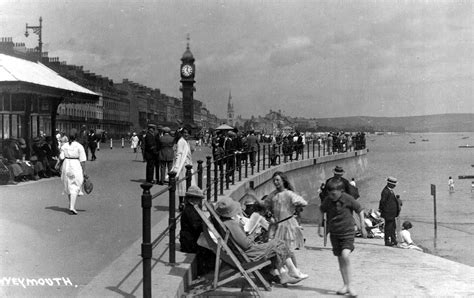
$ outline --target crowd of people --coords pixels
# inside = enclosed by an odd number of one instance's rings
[[[29,142],[22,138],[12,138],[4,140],[2,144],[2,150],[0,158],[0,168],[9,170],[5,171],[4,184],[15,184],[27,181],[35,181],[41,179],[60,176],[61,172],[59,166],[60,158],[60,150],[64,144],[68,142],[68,135],[64,132],[56,131],[55,138],[45,135],[42,131]],[[97,136],[94,129],[87,130],[85,125],[82,125],[80,132],[78,134],[78,141],[84,148],[87,161],[90,150],[91,156],[91,161],[96,160],[96,151],[102,136]]]
[[[235,241],[252,261],[267,259],[272,260],[269,280],[284,284],[294,284],[309,277],[298,269],[294,250],[304,249],[305,237],[299,219],[299,215],[307,204],[307,200],[299,195],[285,173],[278,171],[272,175],[274,190],[260,198],[251,189],[239,202],[227,197],[220,198],[215,204],[215,210]],[[360,195],[354,178],[349,181],[343,177],[345,170],[337,165],[333,171],[333,175],[320,186],[320,215],[321,221],[317,233],[322,237],[329,235],[333,253],[337,258],[343,282],[342,288],[336,294],[356,296],[356,293],[352,285],[352,270],[350,256],[354,248],[354,240],[357,235],[366,238],[373,227],[367,224],[366,212],[359,200]],[[396,228],[402,205],[399,195],[395,194],[394,190],[398,182],[395,177],[387,177],[387,183],[382,191],[377,213],[381,218],[380,226],[384,233],[385,246],[419,250],[423,250],[413,242],[409,231],[412,227],[411,222],[405,221],[402,225],[402,230],[397,235]],[[181,230],[180,234],[181,250],[198,254],[198,264],[214,264],[211,260],[203,261],[202,258],[209,258],[209,254],[204,253],[205,249],[198,245],[200,235],[203,231],[201,218],[195,212],[194,205],[200,206],[205,197],[201,189],[194,185],[187,192],[185,198],[185,207],[181,219]]]
[[[55,167],[58,160],[58,155],[57,146],[54,146],[52,138],[41,133],[39,136],[34,138],[30,146],[27,143],[24,138],[12,138],[4,141],[2,147],[2,157],[0,160],[2,167],[8,169],[7,176],[4,178],[8,184],[16,184],[22,182],[33,180],[34,181],[44,178],[49,178],[55,176],[59,176],[59,172]]]

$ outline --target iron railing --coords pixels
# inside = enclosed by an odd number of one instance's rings
[[[239,182],[254,174],[280,164],[305,159],[320,157],[337,153],[329,142],[313,140],[295,147],[289,147],[284,144],[262,144],[257,151],[237,151],[215,159],[210,156],[206,156],[206,162],[198,159],[197,166],[197,171],[193,174],[191,165],[186,166],[186,173],[185,178],[177,180],[174,172],[169,172],[169,182],[167,187],[152,195],[151,190],[153,184],[147,183],[141,184],[142,192],[141,198],[143,225],[143,238],[141,248],[141,254],[143,262],[143,297],[152,297],[151,284],[151,262],[153,254],[153,248],[164,239],[167,232],[169,237],[169,260],[168,264],[172,266],[176,264],[176,224],[182,214],[176,210],[176,188],[181,183],[186,183],[186,190],[191,184],[193,175],[197,175],[197,184],[204,192],[208,201],[217,201],[218,197],[224,194],[224,187],[227,191],[238,179]],[[168,192],[169,199],[169,210],[168,227],[163,231],[152,241],[151,236],[151,210],[152,200]],[[356,148],[349,147],[346,143],[343,147],[343,152],[365,148],[365,144]]]

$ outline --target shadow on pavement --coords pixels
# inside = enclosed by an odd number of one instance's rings
[[[45,209],[51,210],[59,212],[63,212],[69,214],[70,212],[71,211],[67,208],[56,206],[48,206],[50,207],[45,207]],[[82,212],[86,211],[87,210],[78,209],[75,211]]]
[[[112,287],[110,286],[105,288],[116,293],[122,296],[123,297],[129,298],[133,297],[137,297],[137,296],[130,294],[127,293],[123,291],[116,287]]]
[[[329,247],[317,247],[305,246],[305,249],[310,250],[316,251],[320,251],[331,250],[331,248]]]
[[[169,206],[154,206],[156,212],[157,211],[169,211]]]
[[[146,181],[146,179],[132,179],[129,181],[140,183],[145,183]]]

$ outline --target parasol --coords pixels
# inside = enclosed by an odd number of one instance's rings
[[[234,128],[226,124],[223,124],[219,126],[214,130],[233,130]]]

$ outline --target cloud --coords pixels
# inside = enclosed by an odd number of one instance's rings
[[[303,62],[311,58],[314,54],[313,45],[309,37],[303,36],[296,36],[294,37],[289,37],[280,45],[275,48],[271,53],[269,57],[269,60],[271,67],[279,68],[289,66],[295,65]]]

